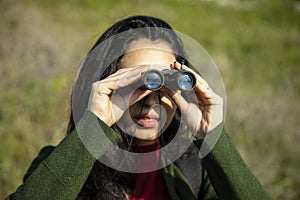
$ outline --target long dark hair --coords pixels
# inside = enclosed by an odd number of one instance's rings
[[[132,41],[142,38],[146,38],[154,41],[159,39],[168,43],[172,49],[177,61],[184,62],[184,51],[182,42],[168,23],[160,19],[148,16],[134,16],[122,20],[116,23],[103,33],[88,53],[80,69],[72,91],[71,110],[67,132],[68,133],[72,132],[75,128],[76,123],[80,120],[87,108],[92,83],[103,79],[117,71],[119,67],[119,61],[125,53],[128,45]],[[127,173],[118,171],[106,166],[98,161],[96,161],[92,170],[77,199],[124,199],[131,193],[134,186],[134,175]],[[120,144],[128,143],[123,133],[114,124],[113,128],[122,135],[122,140]],[[170,126],[173,129],[179,128],[176,123],[176,116]],[[162,142],[165,142],[169,140],[173,137],[169,135],[164,138]],[[177,112],[177,118],[181,114]],[[175,132],[166,130],[166,132]],[[119,33],[126,33],[125,35]]]

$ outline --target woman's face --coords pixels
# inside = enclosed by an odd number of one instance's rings
[[[159,91],[155,91],[140,101],[134,104],[127,110],[118,123],[121,124],[121,128],[127,133],[133,135],[136,139],[136,145],[145,145],[150,144],[157,139],[160,135],[170,124],[174,116],[177,107],[170,97]],[[133,41],[129,44],[127,52],[120,61],[120,68],[128,68],[147,64],[158,70],[169,69],[171,64],[176,60],[168,43],[159,40],[157,41],[153,41],[146,39],[140,39]]]

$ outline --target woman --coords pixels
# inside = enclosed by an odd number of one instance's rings
[[[223,108],[222,99],[212,91],[206,81],[191,69],[192,67],[185,58],[182,42],[167,23],[159,19],[146,16],[134,16],[118,22],[108,29],[99,39],[89,52],[80,70],[73,89],[72,100],[72,111],[70,118],[67,137],[56,147],[48,146],[42,149],[39,155],[33,162],[24,178],[24,183],[7,199],[130,199],[134,200],[149,199],[263,199],[269,198],[257,180],[244,163],[223,128]],[[155,91],[145,87],[141,80],[149,70],[156,70],[163,73],[173,71],[188,72],[192,74],[195,79],[195,84],[192,90],[185,91],[174,87],[175,81]],[[198,155],[199,149],[208,145],[202,140],[203,136],[218,134],[221,130],[221,135],[216,145],[206,157],[200,159]],[[177,149],[166,149],[170,153],[177,152],[173,157],[159,150],[172,145]],[[134,155],[148,155],[136,160]],[[129,152],[127,157],[118,153]],[[191,142],[184,143],[185,139]],[[156,154],[146,154],[152,152]]]

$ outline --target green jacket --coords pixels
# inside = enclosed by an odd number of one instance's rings
[[[89,136],[88,145],[96,145],[101,147],[97,151],[100,157],[110,146],[106,142],[102,142],[101,138],[105,136],[115,144],[119,138],[118,134],[100,120],[95,120],[96,116],[91,111],[86,111],[83,117],[74,131],[66,136],[57,147],[53,148],[47,147],[42,150],[39,155],[33,162],[24,179],[24,183],[12,194],[6,200],[20,199],[24,200],[69,199],[76,199],[92,168],[96,159],[85,147],[76,131],[84,130]],[[199,195],[194,193],[191,186],[178,168],[173,163],[163,169],[165,179],[171,199],[176,200],[217,199],[238,199],[261,200],[270,198],[256,178],[245,164],[222,126],[222,132],[218,141],[210,153],[201,160],[205,170]],[[195,141],[196,147],[201,148],[202,141]],[[100,124],[101,130],[98,129]],[[208,134],[216,134],[212,132]]]

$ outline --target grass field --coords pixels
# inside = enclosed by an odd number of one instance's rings
[[[205,48],[217,65],[223,77],[227,96],[227,105],[226,128],[239,150],[242,156],[274,200],[291,199],[300,199],[300,145],[300,34],[300,1],[290,0],[283,1],[277,0],[248,1],[228,0],[164,0],[156,1],[136,0],[122,1],[72,0],[68,1],[50,0],[0,0],[0,103],[0,176],[0,198],[2,199],[17,188],[21,183],[24,174],[41,147],[48,144],[56,144],[64,137],[69,110],[70,91],[80,63],[99,35],[113,23],[122,18],[136,14],[152,15],[164,19],[173,25],[174,29],[195,39]]]

